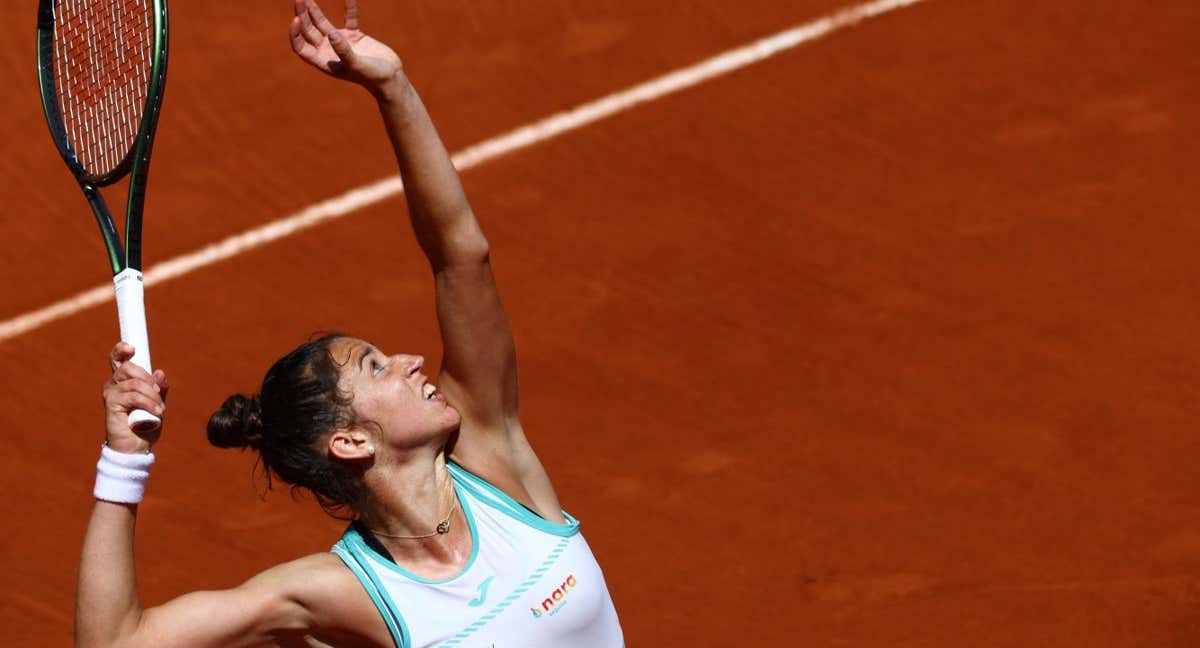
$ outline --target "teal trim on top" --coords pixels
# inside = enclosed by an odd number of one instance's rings
[[[479,538],[471,506],[460,485],[456,481],[455,489],[462,506],[463,510],[471,536],[472,547],[470,556],[467,562],[459,573],[442,580],[433,580],[424,578],[401,567],[388,558],[381,555],[364,540],[359,532],[352,526],[348,527],[340,543],[346,543],[356,551],[377,558],[376,562],[391,570],[419,583],[437,585],[449,583],[461,577],[468,572],[478,556],[479,550]]]
[[[457,485],[461,485],[472,494],[492,507],[529,526],[546,533],[562,537],[571,537],[579,532],[579,521],[565,511],[561,511],[567,522],[562,524],[549,521],[535,514],[498,488],[454,462],[448,462],[447,466]]]
[[[411,644],[408,638],[410,634],[402,615],[387,591],[378,580],[368,566],[364,564],[351,546],[342,539],[331,549],[346,565],[352,571],[372,600],[388,628],[397,648],[409,648]]]

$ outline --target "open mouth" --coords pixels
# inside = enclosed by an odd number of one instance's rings
[[[436,386],[431,383],[425,383],[422,388],[424,400],[433,400],[439,393]]]

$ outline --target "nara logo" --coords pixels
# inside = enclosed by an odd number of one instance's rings
[[[577,584],[577,578],[572,574],[550,593],[541,603],[540,607],[529,608],[534,618],[539,618],[547,615],[551,616],[559,612],[565,604],[565,599],[570,590],[574,589]]]

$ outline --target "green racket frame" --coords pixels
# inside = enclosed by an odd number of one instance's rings
[[[56,147],[77,180],[86,197],[100,228],[114,276],[127,268],[141,269],[141,240],[142,218],[152,147],[165,89],[168,53],[168,19],[167,0],[153,0],[154,30],[154,46],[146,105],[135,143],[116,167],[105,175],[94,175],[87,172],[69,143],[59,108],[54,81],[54,9],[59,0],[40,0],[38,9],[37,52],[39,83],[43,109]],[[98,189],[119,181],[127,175],[131,174],[126,209],[125,242],[123,246],[107,205]]]
[[[145,105],[134,141],[120,162],[100,176],[89,172],[72,148],[59,106],[55,77],[55,11],[61,0],[39,0],[37,32],[37,54],[39,85],[44,113],[56,148],[81,187],[101,231],[114,279],[121,338],[136,349],[130,361],[150,372],[152,368],[145,314],[141,255],[143,211],[153,142],[165,90],[168,53],[168,13],[166,0],[152,0],[150,7],[153,18],[153,44]],[[126,205],[125,240],[123,245],[108,207],[100,192],[101,188],[115,183],[130,175]],[[161,420],[149,411],[133,410],[128,418],[131,428],[142,434],[148,434],[159,428]]]

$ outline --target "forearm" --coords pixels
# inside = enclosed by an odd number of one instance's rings
[[[399,74],[394,81],[381,88],[376,94],[380,110],[399,165],[414,231],[421,246],[436,270],[459,261],[477,261],[487,255],[487,243],[470,207],[456,170],[419,95],[403,74]]]
[[[189,593],[157,607],[142,610],[137,591],[133,546],[136,506],[97,501],[85,536],[77,593],[75,645],[79,648],[122,648],[172,646],[204,648],[280,645],[279,637],[308,635],[318,631],[313,615],[300,601],[304,597],[296,594],[305,587],[324,594],[328,579],[320,572],[307,566],[315,562],[311,558],[276,567],[231,590]],[[321,630],[322,635],[339,636],[336,624]]]
[[[139,408],[163,417],[169,384],[164,373],[159,369],[152,375],[132,362],[134,347],[122,342],[114,346],[109,358],[113,373],[103,389],[106,420],[106,446],[101,450],[93,492],[96,500],[83,541],[76,594],[76,646],[124,646],[122,639],[131,635],[140,623],[142,612],[138,596],[134,564],[134,535],[137,507],[142,498],[154,457],[149,448],[161,432],[161,428],[138,435],[129,426],[129,413]]]
[[[133,541],[137,506],[96,501],[85,535],[78,577],[76,609],[76,645],[82,647],[115,645],[122,636],[128,636],[136,626],[141,615],[141,607],[137,591],[134,561]]]

